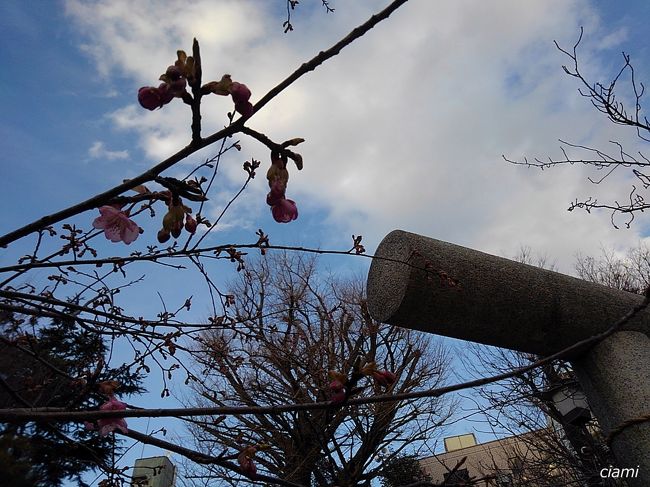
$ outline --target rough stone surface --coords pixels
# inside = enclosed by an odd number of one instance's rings
[[[583,357],[572,362],[581,385],[587,396],[592,410],[598,418],[605,434],[625,422],[650,413],[650,337],[640,332],[624,331],[615,333],[597,345]],[[628,427],[613,439],[612,448],[621,468],[639,468],[639,478],[626,480],[631,487],[647,487],[650,483],[650,421]]]
[[[367,287],[369,311],[374,318],[382,322],[480,343],[543,355],[551,354],[607,329],[643,300],[641,296],[616,290],[560,274],[403,231],[396,230],[387,235],[378,248],[369,272]],[[650,311],[646,309],[617,332],[572,361],[592,410],[607,433],[624,422],[650,413]],[[612,447],[620,468],[639,468],[639,477],[626,479],[630,487],[647,487],[650,483],[650,423],[645,422],[627,428],[613,440]],[[445,276],[457,280],[460,287],[450,286]]]
[[[387,235],[378,248],[370,270],[367,284],[369,309],[372,316],[383,322],[466,340],[543,355],[548,355],[605,330],[643,299],[638,295],[616,290],[564,275],[407,232],[396,230]],[[625,328],[646,333],[650,330],[650,312],[646,311],[628,324]],[[438,270],[459,281],[460,289],[451,287],[440,278]],[[421,270],[429,263],[434,272]]]

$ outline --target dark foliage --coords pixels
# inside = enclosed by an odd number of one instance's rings
[[[29,407],[64,407],[72,409],[96,407],[107,399],[96,388],[103,380],[115,380],[121,384],[118,393],[122,396],[142,391],[139,376],[124,369],[105,368],[104,358],[108,350],[100,335],[79,329],[71,322],[59,322],[43,327],[21,325],[20,329],[4,330],[0,344],[0,408]],[[60,486],[67,479],[75,481],[81,486],[86,485],[81,478],[83,474],[105,464],[111,456],[114,442],[111,436],[102,438],[95,432],[85,430],[83,424],[71,423],[44,423],[0,424],[0,471],[5,472],[3,486]]]
[[[431,481],[431,477],[423,471],[417,457],[412,455],[399,456],[391,460],[384,468],[381,475],[381,483],[382,487],[394,487],[406,485],[421,481]]]

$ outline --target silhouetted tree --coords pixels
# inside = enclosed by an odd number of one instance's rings
[[[262,471],[304,485],[310,484],[347,486],[366,485],[384,472],[385,466],[406,449],[433,439],[438,425],[450,416],[450,402],[442,399],[417,399],[361,405],[346,405],[347,398],[376,394],[414,391],[436,386],[444,381],[447,363],[446,353],[432,339],[416,332],[377,323],[368,315],[362,287],[358,282],[345,283],[319,278],[314,261],[286,256],[278,258],[267,258],[241,272],[241,279],[231,290],[238,323],[228,330],[212,331],[204,334],[199,362],[204,379],[196,388],[195,404],[216,406],[229,405],[261,406],[334,400],[330,409],[281,412],[272,415],[225,417],[195,423],[191,431],[196,440],[196,447],[208,452],[222,444],[234,455],[247,445],[256,446],[256,459]],[[204,474],[230,481],[233,474],[210,467]],[[336,399],[341,387],[331,386],[337,378],[327,371],[344,376],[345,394]],[[363,370],[371,362],[376,363],[376,373],[364,375]],[[392,453],[380,459],[376,453],[390,445]]]
[[[15,325],[21,319],[12,317],[13,326],[8,320],[3,323],[5,333],[0,336],[0,408],[45,407],[92,408],[106,399],[98,390],[105,380],[114,380],[120,383],[119,394],[126,395],[141,391],[139,375],[125,369],[112,369],[104,366],[107,348],[100,335],[76,327],[72,320],[54,322],[46,326],[38,327],[36,320]],[[110,436],[104,437],[85,429],[83,424],[73,423],[36,422],[32,423],[5,423],[0,425],[0,471],[4,472],[2,483],[8,486],[61,486],[65,480],[74,480],[80,485],[86,485],[82,479],[83,474],[108,463],[112,455],[114,442]]]

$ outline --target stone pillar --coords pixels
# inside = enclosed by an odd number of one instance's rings
[[[391,324],[470,341],[541,355],[548,355],[607,329],[643,300],[641,296],[616,290],[561,274],[403,231],[392,231],[379,245],[369,272],[367,287],[369,311],[375,319]],[[622,421],[647,414],[650,407],[650,348],[647,341],[650,328],[650,310],[646,309],[625,325],[621,331],[573,362],[592,409],[607,432]],[[639,480],[627,479],[632,487],[650,486],[650,425],[645,423],[620,434],[612,445],[621,468],[640,466]],[[458,286],[449,286],[446,276],[458,282]],[[634,400],[628,400],[629,391],[633,390]]]
[[[426,237],[398,230],[387,235],[378,247],[369,272],[367,287],[369,309],[374,318],[380,321],[432,333],[542,355],[548,355],[605,330],[643,300],[639,295],[617,290],[568,276]],[[650,310],[644,310],[624,328],[647,333],[650,329]],[[460,288],[446,286],[436,271],[442,271],[459,283]],[[422,271],[428,263],[433,272]]]
[[[630,331],[621,331],[614,334],[598,344],[583,356],[572,361],[572,364],[593,411],[606,434],[624,422],[650,413],[650,339],[645,333]],[[611,444],[612,450],[619,463],[620,468],[638,468],[638,478],[626,478],[627,483],[632,487],[647,487],[650,483],[650,421],[629,426],[614,438]]]

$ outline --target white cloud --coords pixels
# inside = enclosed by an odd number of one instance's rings
[[[108,150],[103,142],[99,141],[95,141],[88,150],[88,154],[91,159],[103,159],[110,160],[129,159],[129,153],[127,150],[115,151]]]
[[[623,40],[625,31],[607,32],[594,8],[587,0],[510,2],[411,2],[329,62],[298,81],[251,120],[250,125],[278,141],[300,136],[308,140],[299,148],[305,160],[304,172],[292,171],[288,197],[326,209],[327,222],[341,229],[341,236],[362,233],[371,251],[385,233],[398,227],[490,252],[513,256],[522,243],[557,261],[562,271],[570,271],[575,252],[597,253],[601,245],[622,248],[637,243],[641,227],[616,231],[609,223],[609,214],[567,213],[569,201],[594,194],[609,199],[628,195],[629,178],[616,174],[604,185],[594,186],[586,180],[589,168],[567,167],[541,172],[504,163],[501,153],[511,157],[559,155],[558,137],[595,146],[614,138],[635,146],[631,135],[603,119],[577,93],[577,83],[561,72],[567,60],[553,47],[553,39],[572,47],[582,24],[586,30],[581,52],[585,74],[597,77],[601,72],[602,49]],[[133,80],[133,87],[154,83],[181,47],[188,51],[194,34],[201,42],[205,79],[218,79],[226,71],[251,87],[253,102],[305,61],[331,44],[378,8],[377,2],[347,2],[330,15],[315,11],[295,19],[296,31],[282,35],[279,20],[269,15],[269,1],[195,1],[137,2],[117,1],[93,3],[68,0],[67,11],[86,34],[85,50],[93,56],[101,74],[120,72]],[[131,106],[118,109],[111,116],[118,127],[135,131],[146,155],[153,160],[162,160],[189,142],[189,112],[177,102],[153,113]],[[215,96],[204,99],[204,133],[220,129],[232,105],[229,99]],[[242,161],[251,155],[267,164],[268,150],[244,138]],[[241,161],[223,166],[228,186],[240,179]],[[266,192],[264,177],[253,181],[254,198]],[[249,221],[254,206],[246,205],[246,217],[235,214],[229,222]]]

